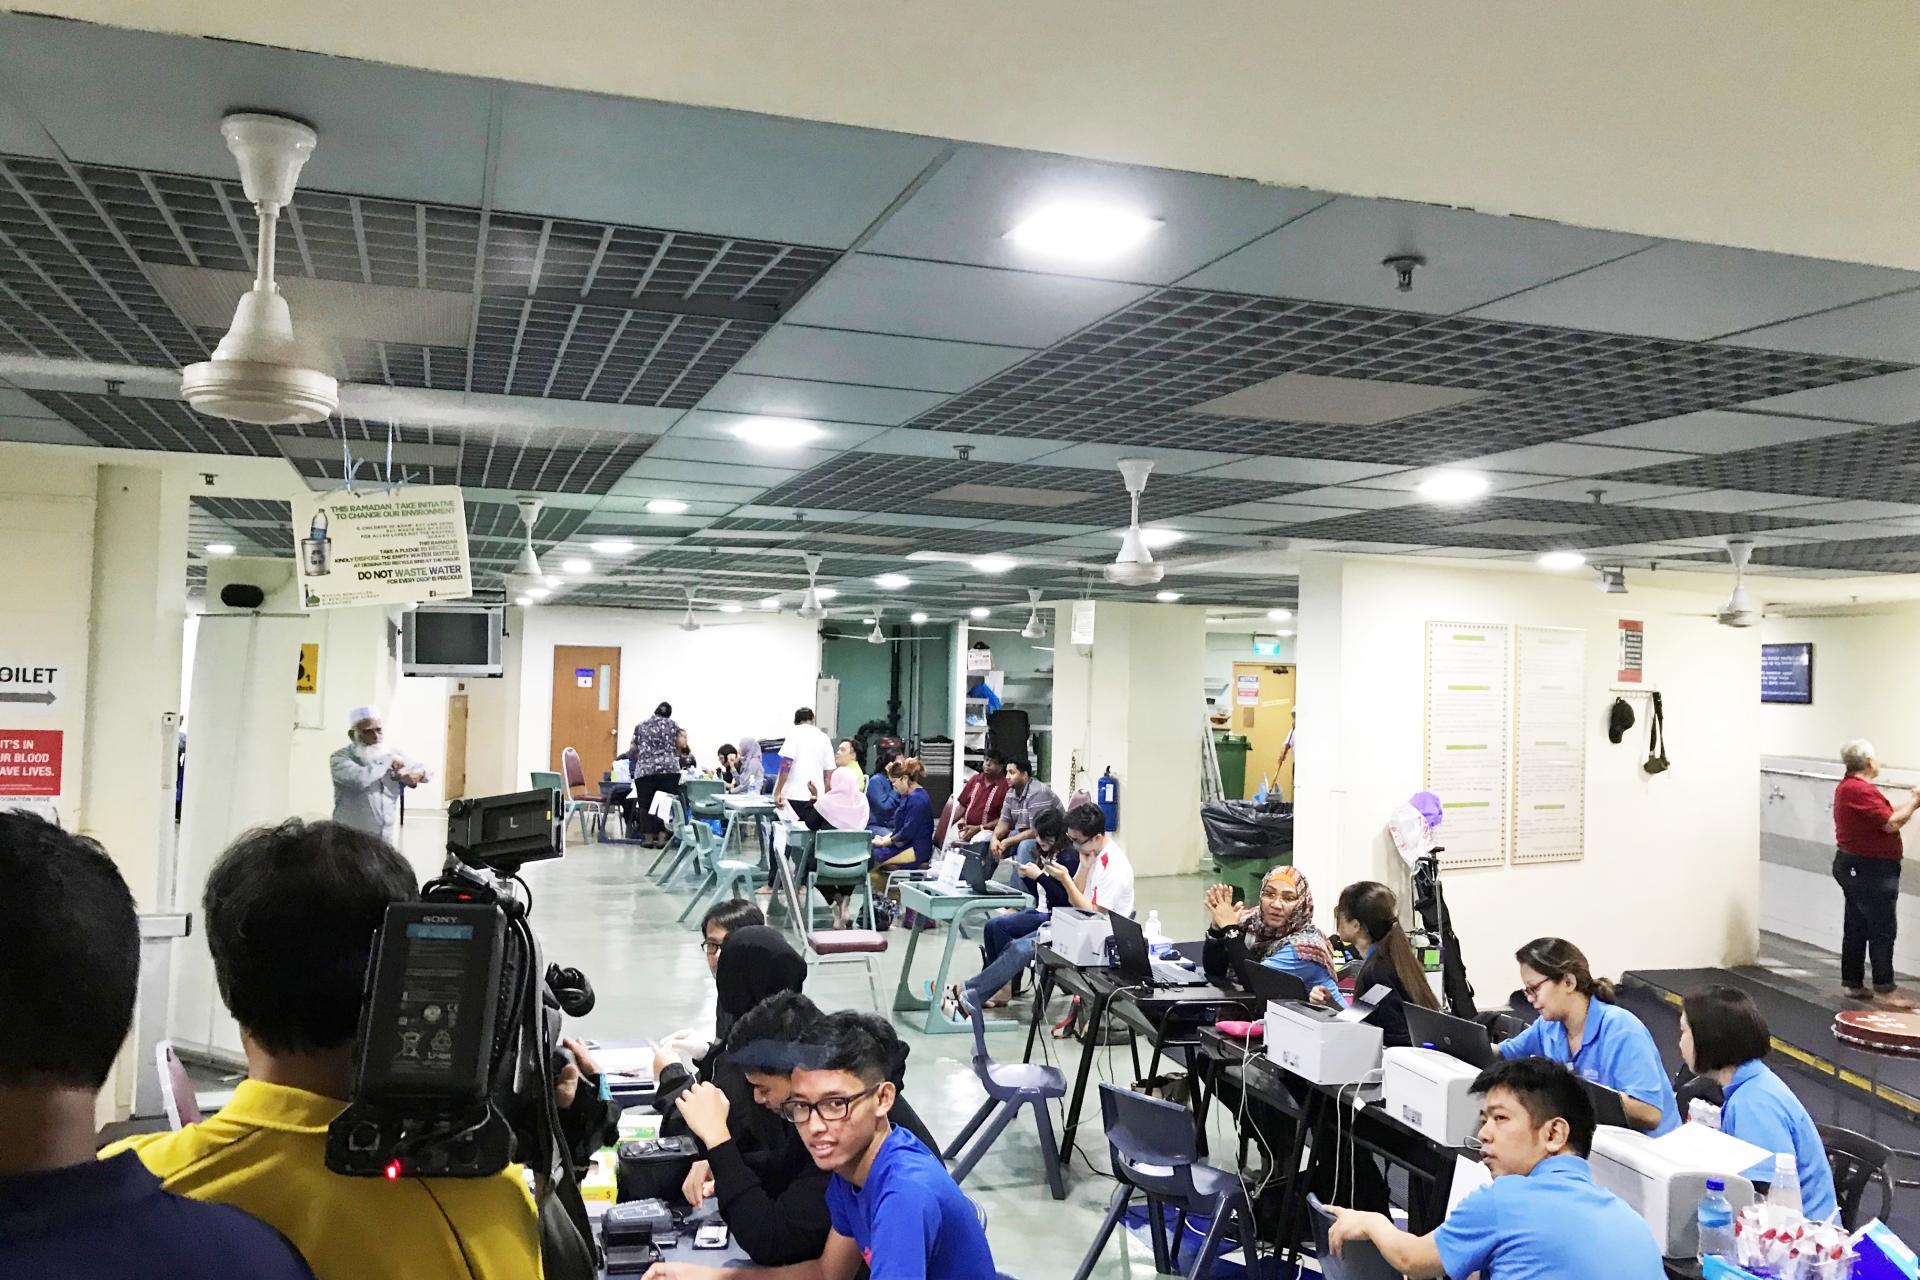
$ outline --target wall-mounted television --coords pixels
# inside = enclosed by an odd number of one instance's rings
[[[495,606],[421,606],[403,615],[401,646],[401,672],[405,676],[501,677],[505,610]]]
[[[1813,669],[1812,665],[1813,645],[1809,642],[1763,644],[1761,662],[1761,702],[1768,703],[1808,705],[1812,702]]]

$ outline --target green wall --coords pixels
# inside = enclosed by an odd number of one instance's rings
[[[891,645],[871,645],[861,636],[843,639],[824,636],[821,647],[823,675],[840,680],[839,734],[850,737],[865,721],[885,718],[891,681]]]

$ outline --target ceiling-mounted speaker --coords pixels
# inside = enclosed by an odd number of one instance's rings
[[[222,604],[234,609],[258,609],[265,601],[265,593],[260,587],[252,584],[235,582],[221,587],[220,598]]]

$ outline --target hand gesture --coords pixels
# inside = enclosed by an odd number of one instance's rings
[[[1380,1214],[1364,1212],[1330,1206],[1329,1210],[1335,1218],[1329,1229],[1329,1243],[1336,1257],[1341,1256],[1345,1245],[1350,1242],[1371,1240],[1374,1228],[1381,1222],[1385,1221]]]
[[[676,1108],[694,1135],[709,1147],[726,1142],[730,1137],[727,1121],[730,1113],[730,1104],[724,1092],[710,1082],[701,1082],[684,1091],[676,1100]]]
[[[579,1082],[584,1075],[599,1075],[599,1067],[582,1042],[572,1038],[564,1038],[561,1045],[572,1054],[573,1061],[563,1066],[555,1086],[555,1098],[560,1109],[565,1110],[574,1102]]]
[[[1331,997],[1325,987],[1316,986],[1309,990],[1309,1002],[1317,1006],[1327,1006],[1331,1004]]]
[[[1204,902],[1214,926],[1225,928],[1239,923],[1241,919],[1241,908],[1233,900],[1231,887],[1224,884],[1215,884],[1206,891]]]
[[[1046,874],[1051,876],[1064,884],[1070,881],[1072,876],[1064,864],[1056,861],[1046,864],[1042,870]]]
[[[700,1159],[692,1165],[682,1187],[683,1195],[689,1206],[697,1207],[706,1199],[714,1194],[714,1185],[709,1162]]]
[[[1044,873],[1042,868],[1037,864],[1029,863],[1017,863],[1016,868],[1019,875],[1023,878],[1030,881],[1037,880]]]

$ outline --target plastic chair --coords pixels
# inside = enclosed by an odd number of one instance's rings
[[[649,868],[649,874],[654,874],[663,886],[670,883],[697,849],[695,827],[686,818],[684,807],[678,796],[669,796],[669,816],[665,823],[669,837]],[[663,873],[659,870],[663,863],[667,864]],[[695,871],[704,869],[696,866]]]
[[[769,875],[760,862],[724,858],[721,854],[721,838],[703,823],[694,822],[687,825],[696,849],[695,857],[704,868],[705,874],[678,918],[680,922],[686,923],[697,909],[733,898],[752,900],[758,887],[769,882]]]
[[[845,888],[856,892],[862,897],[866,927],[870,930],[876,926],[872,887],[869,874],[871,862],[871,834],[864,830],[854,831],[823,830],[813,834],[813,851],[807,877],[807,892],[803,900],[804,909],[809,913],[809,928],[814,893],[820,888]]]
[[[978,1005],[969,1010],[974,1035],[973,1071],[989,1096],[942,1155],[945,1160],[960,1160],[952,1172],[955,1182],[960,1184],[1024,1106],[1032,1106],[1050,1192],[1057,1201],[1065,1198],[1062,1170],[1048,1103],[1065,1097],[1068,1086],[1063,1072],[1049,1065],[1029,1063],[997,1063],[988,1052],[984,1017]],[[962,1156],[961,1152],[984,1123],[987,1129]]]
[[[1828,1124],[1815,1124],[1832,1169],[1842,1225],[1850,1233],[1877,1216],[1884,1221],[1890,1213],[1893,1200],[1893,1181],[1888,1170],[1893,1152],[1890,1147],[1855,1131]],[[1862,1212],[1868,1188],[1878,1185],[1880,1193],[1878,1210],[1874,1213]]]
[[[714,818],[725,818],[726,808],[719,798],[724,792],[726,784],[714,779],[691,779],[684,784],[688,809],[691,816],[697,819]]]
[[[581,758],[577,750],[570,746],[562,750],[562,766],[565,777],[566,813],[567,819],[578,818],[582,843],[593,840],[586,821],[590,815],[598,822],[602,815],[603,805],[599,796],[590,792]]]
[[[155,1047],[156,1066],[166,1115],[171,1129],[177,1132],[186,1125],[200,1122],[203,1117],[189,1076],[169,1040],[160,1040]]]
[[[1333,1256],[1330,1244],[1331,1216],[1322,1211],[1314,1211],[1310,1205],[1309,1210],[1318,1266],[1325,1280],[1401,1280],[1401,1273],[1388,1263],[1375,1245],[1366,1241],[1349,1242],[1340,1257]]]
[[[1087,1280],[1136,1191],[1147,1195],[1149,1228],[1157,1272],[1171,1272],[1187,1214],[1205,1215],[1211,1220],[1188,1280],[1211,1276],[1213,1251],[1225,1239],[1227,1219],[1235,1217],[1248,1274],[1258,1274],[1259,1246],[1252,1206],[1237,1173],[1198,1163],[1194,1120],[1184,1107],[1103,1082],[1100,1086],[1103,1118],[1118,1188],[1101,1226],[1074,1279]],[[1171,1254],[1166,1240],[1162,1206],[1176,1209],[1176,1244]]]

